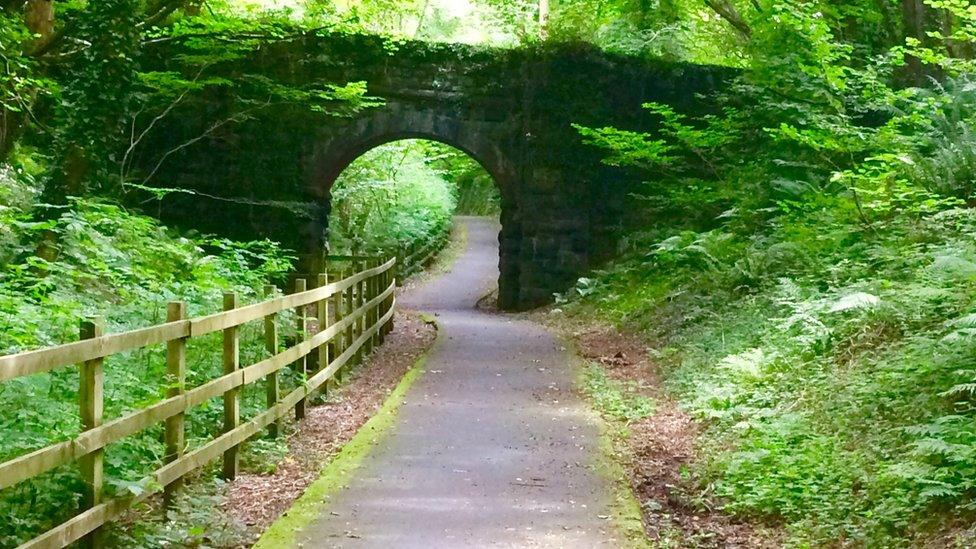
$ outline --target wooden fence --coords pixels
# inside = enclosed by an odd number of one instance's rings
[[[402,280],[424,269],[449,242],[452,230],[449,225],[441,234],[432,239],[415,241],[398,252],[397,257],[399,268],[399,275]]]
[[[0,490],[64,465],[76,462],[85,484],[81,511],[73,518],[20,546],[24,548],[62,548],[76,541],[96,547],[102,544],[102,527],[147,497],[162,490],[169,500],[185,475],[222,456],[224,478],[233,479],[238,471],[238,449],[243,442],[267,429],[270,435],[277,436],[279,420],[293,411],[300,420],[304,415],[306,398],[381,343],[391,329],[395,305],[395,259],[352,258],[351,274],[332,283],[326,273],[318,276],[315,289],[308,290],[305,279],[297,279],[294,293],[241,308],[236,293],[224,294],[224,312],[188,320],[185,302],[169,303],[166,323],[125,333],[105,334],[102,319],[82,321],[79,342],[0,357],[0,382],[76,364],[80,371],[79,406],[83,430],[75,439],[57,443],[0,464]],[[110,355],[165,343],[168,389],[163,400],[112,421],[103,422],[104,392],[103,360]],[[103,499],[103,454],[108,445],[161,423],[165,423],[166,463],[142,483],[147,489],[137,496]],[[222,331],[224,375],[193,388],[186,387],[186,346],[189,339]],[[185,451],[185,413],[216,397],[223,397],[223,433],[191,451]],[[268,358],[242,368],[239,362],[240,346],[238,330],[246,323],[263,321]],[[263,379],[267,382],[267,410],[242,424],[240,416],[240,389]],[[279,350],[277,313],[294,309],[298,318],[296,343],[284,351]],[[296,368],[303,380],[299,388],[281,396],[277,373],[288,366]],[[316,311],[318,331],[310,334],[307,314],[310,308]],[[318,364],[316,371],[308,371],[308,364]],[[274,287],[265,288],[273,296]]]
[[[432,238],[423,236],[397,249],[370,249],[365,252],[380,255],[395,253],[397,265],[397,283],[401,284],[409,277],[421,271],[428,266],[435,257],[449,244],[453,228],[452,224],[447,224],[439,234]],[[341,261],[349,261],[361,256],[353,255],[331,255],[326,258],[328,262]]]

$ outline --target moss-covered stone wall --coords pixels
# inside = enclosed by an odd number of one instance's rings
[[[625,198],[638,182],[600,164],[600,152],[583,144],[572,124],[649,129],[654,122],[640,107],[646,101],[664,101],[683,111],[701,111],[699,95],[720,85],[728,73],[716,68],[610,56],[587,46],[569,45],[503,50],[415,42],[395,43],[370,35],[314,35],[269,44],[250,57],[218,68],[227,75],[258,74],[286,84],[367,82],[369,95],[383,99],[384,104],[350,116],[316,113],[297,105],[239,106],[237,97],[218,90],[182,108],[152,145],[157,150],[168,150],[204,132],[214,121],[249,108],[248,120],[223,126],[196,145],[175,151],[157,177],[162,185],[196,189],[202,195],[171,195],[162,204],[161,215],[170,222],[239,238],[271,237],[303,251],[310,269],[322,252],[327,234],[330,187],[344,168],[362,153],[380,144],[401,138],[425,138],[441,141],[468,152],[492,174],[502,194],[500,278],[500,301],[506,309],[526,308],[545,303],[611,254],[628,219]],[[232,197],[233,201],[208,199],[205,195]]]

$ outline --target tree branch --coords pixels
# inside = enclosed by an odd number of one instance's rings
[[[147,127],[136,136],[135,131],[136,120],[142,111],[137,112],[133,117],[130,136],[130,144],[123,156],[120,166],[120,176],[123,181],[128,174],[127,167],[131,160],[131,156],[133,152],[146,136],[158,123],[172,112],[185,98],[191,90],[187,88],[159,114],[149,123]],[[194,77],[192,82],[196,83],[207,67],[203,65]]]
[[[272,103],[270,97],[265,103],[235,114],[223,120],[216,122],[199,135],[171,149],[162,155],[151,172],[144,178],[141,184],[146,185],[155,175],[170,156],[201,141],[222,127],[229,124],[245,120],[250,113],[266,107]]]
[[[706,4],[721,17],[729,23],[742,37],[747,39],[751,38],[752,32],[751,28],[732,3],[728,0],[705,0]]]

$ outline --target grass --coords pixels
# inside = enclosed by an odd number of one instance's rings
[[[620,457],[625,444],[626,435],[619,425],[608,422],[600,422],[600,442],[594,466],[596,471],[607,480],[611,488],[609,510],[615,527],[626,540],[617,547],[639,549],[653,546],[644,529],[641,507],[631,487],[627,474],[622,465]]]
[[[578,350],[574,355],[580,373],[578,384],[596,412],[594,420],[600,427],[599,447],[594,458],[593,467],[607,480],[611,490],[609,497],[609,510],[615,527],[625,539],[624,547],[637,549],[653,546],[644,528],[641,506],[634,493],[623,464],[628,458],[627,440],[628,434],[627,423],[651,415],[654,409],[653,399],[637,394],[633,386],[620,383],[609,378],[601,365],[583,359]]]
[[[595,408],[604,416],[613,420],[626,423],[639,420],[650,416],[654,413],[656,406],[654,399],[639,394],[634,383],[625,383],[609,378],[601,365],[594,363],[590,363],[586,366],[583,382],[585,392],[591,400]]]
[[[440,337],[433,346],[407,373],[374,416],[359,429],[356,434],[324,468],[318,479],[309,486],[303,494],[283,516],[272,524],[255,545],[254,549],[278,549],[297,546],[300,533],[320,517],[329,498],[351,479],[365,457],[394,424],[398,409],[411,386],[422,374],[427,357],[439,345]]]

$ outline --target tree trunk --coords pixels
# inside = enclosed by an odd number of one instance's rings
[[[924,6],[921,0],[902,0],[902,19],[906,37],[916,38],[924,43],[924,27],[923,23],[924,17]],[[914,56],[909,55],[906,59],[908,75],[907,76],[910,83],[916,86],[922,85],[924,78],[924,72],[921,60]]]
[[[539,16],[540,38],[544,40],[548,37],[548,25],[550,13],[550,0],[539,0]]]
[[[726,0],[705,0],[705,3],[722,18],[728,22],[743,38],[747,39],[751,38],[752,30],[749,25],[730,1]]]
[[[53,0],[7,0],[0,5],[6,11],[23,12],[25,25],[35,36],[21,46],[25,52],[30,52],[48,43],[54,35],[54,5]],[[12,149],[26,122],[26,118],[24,112],[16,112],[0,107],[0,160],[4,160]],[[23,99],[26,103],[32,102],[33,94]]]
[[[17,113],[10,111],[5,108],[0,107],[0,160],[4,160],[7,156],[12,148],[15,140],[15,134],[20,124],[20,118]]]
[[[875,0],[876,8],[881,15],[885,31],[883,45],[885,49],[904,44],[904,37],[901,29],[897,21],[898,7],[887,0]]]
[[[28,0],[25,9],[25,22],[28,29],[36,35],[32,44],[34,49],[42,48],[54,35],[54,29],[55,13],[53,0]]]
[[[936,50],[942,49],[944,53],[952,54],[952,48],[946,43],[929,36],[929,31],[941,31],[946,22],[938,11],[929,9],[924,0],[902,0],[901,4],[903,25],[905,37],[917,39],[922,46]],[[904,79],[908,84],[916,86],[924,86],[928,77],[941,78],[942,74],[938,67],[924,65],[921,60],[913,56],[907,55],[906,60],[907,69]]]
[[[950,56],[960,59],[973,59],[973,44],[969,42],[957,40],[951,38],[957,23],[956,18],[953,12],[949,10],[942,10],[941,27],[941,32],[944,38],[945,48]]]
[[[418,21],[413,36],[414,40],[420,37],[426,20],[426,16],[429,9],[430,0],[425,0],[421,10],[418,17]]]

